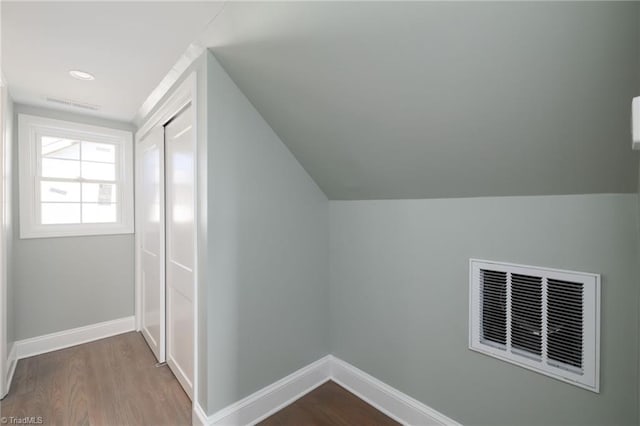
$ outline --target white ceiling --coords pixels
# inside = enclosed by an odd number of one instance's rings
[[[58,2],[2,1],[2,69],[8,81],[11,94],[15,102],[68,110],[127,122],[132,121],[138,109],[186,49],[201,33],[222,7],[221,2]],[[98,111],[62,106],[45,101],[45,97],[59,98],[100,106]],[[75,80],[68,75],[69,69],[79,69],[94,73],[96,81],[88,82]]]

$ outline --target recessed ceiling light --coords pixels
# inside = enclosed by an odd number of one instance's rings
[[[87,81],[95,80],[95,76],[87,72],[82,71],[78,70],[70,70],[69,73],[71,76],[77,79]]]

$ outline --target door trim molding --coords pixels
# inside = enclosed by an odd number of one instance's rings
[[[143,140],[146,135],[155,127],[159,125],[164,125],[190,103],[195,107],[196,83],[196,77],[195,72],[192,72],[175,90],[165,101],[149,118],[139,129],[136,133],[135,138],[137,143]]]
[[[7,208],[7,192],[6,163],[5,159],[6,153],[6,149],[10,141],[8,141],[8,121],[14,119],[8,116],[7,108],[9,104],[9,100],[8,90],[5,83],[4,75],[0,68],[0,206],[1,204],[0,213],[0,376],[2,379],[0,382],[0,398],[2,398],[8,393],[9,387],[5,380],[8,376],[9,371],[8,348],[8,292],[7,267],[7,235],[6,233],[7,215],[12,214]]]
[[[7,358],[8,368],[6,379],[6,386],[5,388],[7,394],[11,387],[11,385],[17,365],[18,360],[17,357],[17,345],[14,343],[11,348],[11,349]]]
[[[128,332],[135,330],[135,318],[132,316],[122,318],[71,329],[40,336],[21,340],[16,342],[14,346],[17,360],[82,344]]]

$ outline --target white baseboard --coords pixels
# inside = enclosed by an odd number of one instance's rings
[[[17,345],[18,344],[14,343],[9,351],[8,358],[7,356],[8,367],[6,381],[6,388],[7,393],[9,392],[13,378],[16,368],[18,359],[17,358]]]
[[[224,425],[245,425],[254,424],[264,419],[288,405],[327,381],[330,377],[330,368],[331,356],[326,356],[305,367],[229,406],[215,413],[207,419],[207,425],[219,426]]]
[[[198,402],[194,400],[192,407],[192,426],[208,426],[208,419],[206,414]]]
[[[17,359],[21,359],[57,350],[66,348],[135,330],[135,316],[123,318],[99,323],[63,331],[18,341],[15,343]]]
[[[193,426],[220,426],[253,425],[275,413],[329,380],[333,380],[376,408],[402,424],[409,425],[442,425],[461,426],[460,424],[433,409],[367,374],[353,366],[331,355],[327,355],[319,360],[264,388],[235,403],[230,405],[208,417],[196,402],[193,409]]]
[[[360,398],[395,420],[406,425],[443,425],[460,426],[459,423],[439,412],[373,377],[350,364],[338,358],[332,356],[332,372],[331,379]]]

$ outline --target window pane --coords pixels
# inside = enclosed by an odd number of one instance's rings
[[[69,224],[80,223],[80,203],[41,203],[41,216],[42,224]]]
[[[82,188],[83,201],[87,202],[103,204],[107,204],[116,202],[116,184],[98,183],[83,183]]]
[[[40,200],[44,202],[80,202],[80,184],[71,182],[41,181],[41,189]]]
[[[78,178],[80,175],[80,161],[42,158],[42,168],[41,175],[42,177],[61,178]]]
[[[80,160],[80,142],[68,139],[43,136],[41,139],[41,152],[43,157],[48,158],[69,159]]]
[[[115,223],[117,219],[116,208],[116,203],[110,204],[83,203],[82,208],[82,215],[83,223]]]
[[[86,179],[104,180],[111,181],[115,180],[115,164],[82,161],[82,177]]]
[[[86,142],[82,142],[82,160],[86,161],[90,161],[111,163],[115,163],[116,145],[104,143]]]

